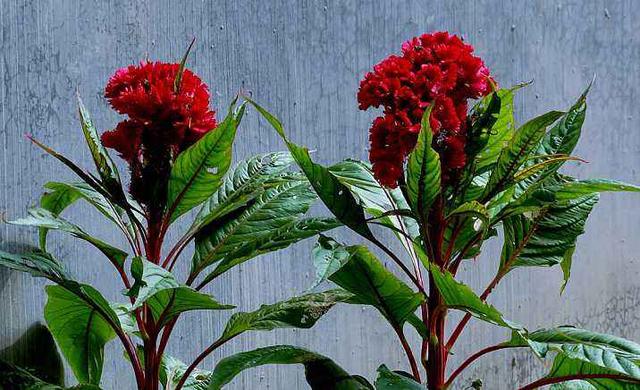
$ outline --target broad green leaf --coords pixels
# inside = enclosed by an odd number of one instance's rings
[[[383,266],[373,253],[363,246],[353,246],[345,248],[351,255],[349,261],[331,275],[328,279],[355,295],[348,303],[371,305],[378,309],[394,328],[400,328],[404,323],[415,311],[425,298],[423,294],[414,291]]]
[[[167,202],[172,221],[208,199],[220,186],[223,178],[230,166],[232,155],[232,145],[240,119],[240,115],[233,112],[234,105],[232,105],[227,116],[221,124],[215,129],[206,133],[199,141],[178,155],[171,171],[168,186]]]
[[[563,112],[552,111],[529,121],[520,127],[502,150],[492,171],[483,193],[482,198],[488,200],[509,186],[513,184],[513,177],[537,147],[542,138],[546,132],[546,128],[562,116]]]
[[[551,188],[550,191],[554,193],[555,200],[560,201],[576,199],[576,198],[594,193],[605,192],[640,192],[640,187],[615,180],[601,179],[585,179],[587,180],[569,181],[556,188]]]
[[[565,382],[553,385],[549,387],[549,390],[596,390],[596,388],[587,382],[580,380],[573,380],[571,381]]]
[[[593,194],[564,202],[554,203],[534,213],[530,216],[526,214],[518,215],[507,218],[503,221],[505,239],[501,259],[501,272],[505,273],[516,267],[529,266],[552,266],[569,261],[565,257],[573,251],[578,236],[583,233],[586,221],[591,211],[598,200],[598,194]],[[567,269],[564,274],[568,274]]]
[[[640,379],[637,375],[638,363],[624,362],[625,366],[620,366],[621,362],[617,359],[612,361],[599,360],[605,357],[597,355],[589,358],[596,360],[599,364],[595,364],[587,360],[582,359],[579,357],[573,357],[569,354],[562,353],[556,356],[548,377],[555,378],[578,374],[587,375],[607,374],[612,375],[619,375],[630,378],[629,381],[620,379],[598,378],[597,377],[583,380],[597,390],[634,390],[640,388]],[[576,349],[576,355],[581,356],[583,352]],[[627,372],[620,372],[629,370]]]
[[[278,133],[287,145],[292,156],[313,187],[318,196],[327,207],[336,217],[339,221],[359,234],[366,238],[373,238],[373,234],[367,225],[363,209],[350,191],[348,187],[341,183],[339,179],[331,173],[329,169],[312,161],[307,148],[302,147],[288,140],[283,127],[279,120],[259,105],[251,100],[247,99]]]
[[[175,389],[178,383],[184,374],[188,366],[181,361],[171,356],[164,354],[162,357],[160,369],[160,383],[164,386],[163,390],[171,390]],[[189,390],[207,390],[211,373],[203,370],[195,369],[190,375],[183,385],[182,389]]]
[[[346,301],[354,295],[343,290],[338,289],[317,293],[313,293],[304,295],[270,305],[262,305],[258,310],[251,312],[240,312],[231,316],[221,337],[227,340],[247,331],[254,330],[271,330],[279,328],[310,328],[337,303]]]
[[[16,225],[32,226],[40,228],[59,230],[66,232],[91,244],[99,250],[111,261],[119,266],[122,266],[127,256],[127,253],[104,242],[83,231],[81,228],[60,217],[57,217],[49,211],[42,208],[33,208],[28,210],[29,217],[22,218],[8,223]]]
[[[347,249],[339,243],[328,237],[321,235],[318,240],[312,251],[313,261],[316,272],[316,277],[310,289],[313,289],[325,281],[333,274],[339,270],[344,264],[350,260],[351,255]]]
[[[222,359],[216,366],[211,375],[211,380],[208,390],[218,390],[233,380],[238,374],[247,369],[269,364],[302,364],[305,368],[305,376],[312,390],[369,390],[374,389],[364,379],[350,375],[335,363],[325,356],[297,347],[285,345],[277,345],[240,353]]]
[[[64,367],[62,358],[58,352],[55,342],[50,332],[47,327],[38,322],[31,325],[14,343],[0,351],[0,363],[5,362],[27,370],[39,379],[47,383],[57,385],[64,386]],[[9,373],[3,373],[0,368],[0,378]],[[3,383],[1,378],[0,381],[0,388],[3,388]],[[8,390],[12,387],[5,385]]]
[[[398,390],[402,389],[407,390],[424,390],[425,386],[408,377],[394,372],[388,369],[385,365],[381,365],[378,369],[378,376],[375,382],[375,390]]]
[[[406,186],[410,204],[414,211],[424,219],[431,205],[439,193],[441,185],[440,180],[441,173],[440,160],[438,153],[432,147],[432,142],[433,136],[429,122],[432,107],[432,104],[425,112],[422,117],[421,128],[418,137],[416,145],[409,155],[407,160],[406,179]]]
[[[78,94],[78,107],[79,115],[84,136],[92,156],[102,183],[107,190],[115,196],[119,197],[123,197],[121,182],[117,168],[113,162],[106,149],[102,144],[98,132],[93,124],[89,114]]]
[[[464,311],[484,321],[515,330],[521,330],[521,326],[504,319],[501,313],[494,307],[482,301],[471,288],[461,282],[457,281],[449,271],[443,271],[434,265],[430,265],[430,271],[432,278],[442,297],[444,303],[447,307]]]
[[[243,245],[229,253],[218,263],[214,269],[202,282],[207,283],[223,273],[236,266],[257,256],[285,248],[292,244],[335,228],[342,225],[338,221],[333,218],[303,218],[274,231],[271,235],[262,237],[256,240],[249,240]]]
[[[61,286],[46,286],[48,300],[44,310],[44,316],[49,328],[79,382],[99,385],[102,372],[104,357],[104,345],[116,336],[111,325],[95,307],[100,307],[104,310],[110,310],[108,303],[98,291],[87,285],[78,286],[82,291],[94,304],[91,304],[76,294]],[[116,316],[113,311],[109,311],[111,315]]]
[[[226,176],[220,187],[203,205],[196,217],[191,230],[197,230],[202,226],[220,219],[237,210],[244,209],[256,198],[262,194],[267,186],[265,182],[272,181],[279,175],[285,172],[293,162],[289,153],[283,152],[272,153],[254,156],[237,164],[233,171]]]
[[[120,207],[112,204],[101,194],[84,182],[71,183],[49,182],[44,186],[48,191],[43,194],[40,202],[41,208],[49,211],[53,215],[57,217],[68,207],[74,203],[79,199],[83,199],[93,206],[102,214],[117,225],[121,226],[120,217],[124,212]],[[40,245],[44,251],[46,247],[46,237],[49,229],[44,228],[40,228]]]
[[[493,115],[497,118],[489,130],[489,138],[486,145],[477,154],[473,163],[479,173],[484,172],[495,164],[505,144],[509,142],[515,131],[515,122],[513,112],[513,97],[516,90],[523,86],[518,86],[508,89],[501,89],[495,92],[500,102],[500,108],[497,114]],[[482,106],[475,110],[477,114],[483,112],[488,108],[493,96],[486,97],[479,103]]]
[[[316,198],[307,181],[298,176],[289,176],[278,179],[279,183],[267,189],[254,201],[252,205],[233,218],[220,225],[212,224],[202,229],[196,236],[196,248],[192,263],[192,272],[196,274],[204,268],[229,256],[234,252],[247,245],[255,245],[262,240],[271,238],[280,233],[282,228],[293,224],[307,211]]]
[[[98,386],[87,384],[81,384],[70,387],[64,387],[55,383],[48,383],[50,382],[39,378],[28,368],[21,367],[9,362],[0,359],[0,388],[8,390],[101,390]]]
[[[200,310],[224,310],[233,308],[236,306],[221,304],[210,296],[199,292],[187,286],[182,285],[177,281],[172,273],[159,266],[137,256],[132,263],[132,273],[136,280],[129,294],[137,296],[131,310],[137,309],[146,302],[155,320],[159,321],[162,326],[179,314],[187,311]]]
[[[478,102],[472,109],[469,117],[471,125],[467,131],[467,139],[465,147],[465,151],[468,159],[474,165],[475,161],[473,161],[479,152],[485,149],[492,135],[496,135],[492,130],[497,122],[502,106],[502,100],[499,93],[501,91],[495,91]]]

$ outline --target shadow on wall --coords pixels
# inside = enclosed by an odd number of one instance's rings
[[[51,384],[64,387],[64,370],[63,363],[55,344],[54,340],[47,327],[37,321],[29,327],[27,331],[10,346],[0,351],[0,389],[13,389],[17,390],[31,388],[35,385]],[[46,387],[56,390],[56,386]],[[1,273],[6,274],[5,270]]]

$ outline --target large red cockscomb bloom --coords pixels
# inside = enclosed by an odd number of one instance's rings
[[[370,130],[370,158],[376,178],[385,186],[396,187],[403,170],[405,158],[415,146],[422,116],[426,108],[433,102],[434,106],[429,122],[434,136],[433,147],[440,153],[445,177],[452,171],[463,167],[466,162],[465,152],[467,117],[467,100],[487,95],[491,89],[489,72],[481,59],[473,55],[473,47],[464,43],[459,37],[445,32],[436,32],[411,39],[402,45],[402,55],[392,55],[377,64],[361,81],[358,93],[359,108],[364,111],[371,107],[384,107],[383,115],[375,119]]]
[[[114,149],[129,163],[132,175],[130,191],[135,198],[143,203],[151,201],[161,203],[172,161],[183,150],[194,143],[206,133],[216,127],[215,112],[209,108],[209,91],[207,86],[201,79],[188,69],[184,69],[179,85],[174,85],[181,65],[159,62],[143,62],[139,65],[119,69],[110,79],[105,90],[105,96],[116,111],[129,117],[117,125],[115,129],[103,133],[101,138],[105,147]]]

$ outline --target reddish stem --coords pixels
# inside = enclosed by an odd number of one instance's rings
[[[488,347],[481,350],[472,355],[463,362],[451,375],[445,384],[445,388],[448,388],[452,384],[456,377],[460,374],[471,364],[476,360],[484,355],[489,353],[495,351],[508,348],[516,348],[513,346],[511,346],[500,344]]]
[[[410,347],[402,330],[394,326],[394,329],[400,341],[409,361],[414,379],[419,382],[421,382],[420,372],[415,358],[413,352]]]
[[[210,354],[223,344],[231,340],[233,337],[226,339],[218,339],[200,354],[196,358],[187,369],[186,369],[177,385],[176,384],[175,390],[180,390],[184,385],[186,381],[190,375],[200,363],[203,360]]]
[[[542,378],[525,386],[520,388],[519,390],[531,390],[539,388],[543,386],[558,383],[566,382],[571,380],[592,379],[612,379],[626,381],[633,383],[640,384],[640,380],[637,379],[615,374],[575,374],[573,375],[569,375],[552,378]]]

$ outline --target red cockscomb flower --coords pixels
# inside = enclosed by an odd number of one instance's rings
[[[156,202],[160,202],[169,172],[172,160],[183,150],[194,143],[206,133],[216,127],[215,112],[209,108],[209,91],[207,86],[201,79],[188,69],[184,69],[179,86],[174,84],[181,65],[158,62],[143,62],[139,65],[119,69],[110,79],[105,90],[105,95],[114,110],[129,117],[117,125],[115,129],[104,133],[101,138],[105,147],[114,149],[129,163],[132,174],[130,192],[138,200],[145,204],[152,199]]]
[[[402,56],[392,55],[380,62],[361,81],[358,93],[359,109],[365,110],[371,107],[383,107],[383,115],[374,121],[370,130],[370,158],[376,178],[385,186],[395,187],[401,175],[405,159],[415,145],[420,128],[421,117],[428,106],[434,101],[434,108],[430,120],[430,125],[435,136],[433,146],[441,155],[442,165],[445,176],[451,171],[463,167],[466,162],[465,149],[466,139],[467,100],[487,95],[491,89],[489,72],[481,59],[473,55],[473,47],[464,43],[459,37],[444,31],[413,38],[402,45]]]

